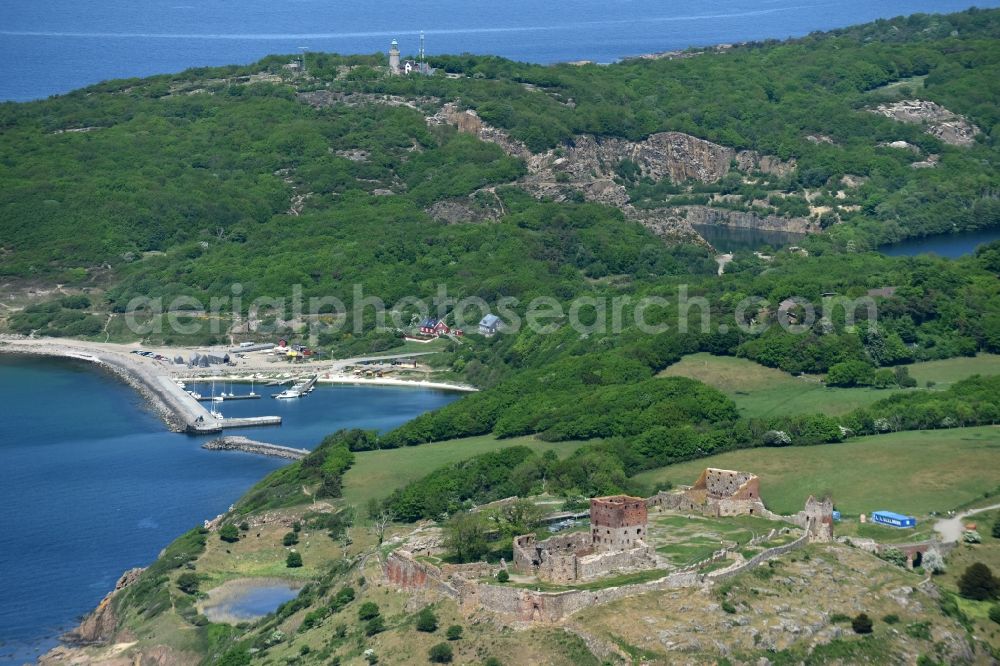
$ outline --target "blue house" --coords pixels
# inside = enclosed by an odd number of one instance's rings
[[[496,334],[502,322],[499,317],[493,314],[486,314],[479,323],[479,333],[488,337]]]
[[[917,522],[915,518],[911,516],[907,516],[889,511],[874,511],[871,515],[871,522],[899,528],[904,528],[915,527]]]

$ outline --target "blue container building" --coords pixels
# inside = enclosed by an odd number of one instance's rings
[[[907,516],[889,511],[875,511],[871,513],[871,522],[898,528],[906,528],[915,527],[917,522],[915,518],[911,516]]]

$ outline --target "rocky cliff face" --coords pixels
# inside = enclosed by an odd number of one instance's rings
[[[96,609],[86,616],[79,626],[66,634],[62,639],[70,644],[86,645],[109,642],[117,630],[118,621],[111,603],[115,595],[138,580],[145,568],[134,568],[126,571],[118,580],[113,591],[109,592],[99,604]]]
[[[656,133],[639,142],[611,137],[577,136],[572,143],[539,154],[533,153],[522,143],[510,137],[502,130],[489,126],[472,110],[460,110],[454,103],[447,103],[435,114],[426,118],[429,125],[447,124],[499,146],[507,153],[525,160],[529,172],[518,184],[537,197],[563,201],[579,197],[620,208],[628,218],[640,222],[662,237],[673,241],[704,242],[690,224],[717,224],[742,227],[791,231],[816,231],[810,220],[802,218],[789,219],[696,206],[637,211],[631,204],[627,189],[616,181],[620,167],[627,162],[643,176],[655,180],[717,182],[734,168],[747,173],[760,172],[780,176],[788,175],[795,167],[795,163],[750,151],[740,151],[679,132]],[[459,203],[450,203],[446,206],[437,205],[428,211],[437,219],[450,222],[498,219],[494,216],[478,215]]]
[[[871,111],[901,122],[924,125],[927,132],[948,144],[959,146],[967,146],[975,143],[975,136],[980,133],[979,129],[967,119],[933,102],[924,100],[904,100],[880,105]]]
[[[771,215],[762,216],[752,212],[735,211],[705,206],[681,206],[672,208],[663,209],[664,215],[682,217],[687,223],[697,225],[718,225],[754,229],[804,233],[818,232],[820,229],[818,221],[807,218],[788,218]]]

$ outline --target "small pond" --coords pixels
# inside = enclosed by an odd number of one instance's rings
[[[301,583],[279,579],[236,579],[226,583],[208,592],[208,599],[202,603],[202,613],[213,622],[235,623],[254,620],[275,611],[280,605],[295,598],[302,587]]]

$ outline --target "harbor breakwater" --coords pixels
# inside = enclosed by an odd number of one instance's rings
[[[307,449],[300,449],[256,441],[242,436],[224,436],[212,440],[202,445],[203,450],[235,451],[281,458],[292,460],[300,460],[310,453]]]
[[[218,419],[168,376],[142,364],[123,353],[60,341],[0,338],[0,353],[73,359],[88,362],[113,374],[144,397],[150,408],[167,426],[171,431],[198,434],[220,433],[224,428],[249,427],[281,424],[281,417],[275,416]]]
[[[38,343],[6,339],[0,342],[0,353],[28,356],[39,356],[72,359],[88,362],[114,375],[143,396],[152,411],[174,432],[185,432],[202,414],[184,402],[183,397],[189,397],[175,384],[167,378],[158,376],[122,355],[80,349],[73,346],[56,342]],[[190,402],[203,412],[208,413],[191,398]]]

